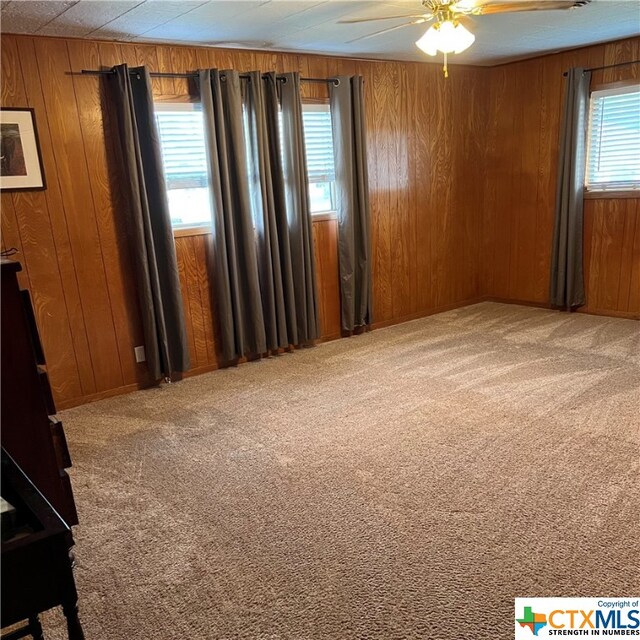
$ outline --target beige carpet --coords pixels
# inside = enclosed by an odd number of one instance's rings
[[[380,639],[491,640],[512,638],[515,596],[631,596],[640,587],[639,490],[640,325],[636,322],[484,303],[361,336],[74,409],[62,414],[74,462],[73,481],[82,524],[76,530],[80,609],[88,640],[180,639],[321,640]],[[45,619],[47,638],[62,638],[57,614]]]

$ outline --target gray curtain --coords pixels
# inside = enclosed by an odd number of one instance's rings
[[[264,78],[260,72],[252,72],[246,85],[246,99],[250,155],[250,182],[253,204],[253,213],[257,235],[259,272],[267,346],[272,350],[298,344],[298,338],[293,274],[280,143],[278,116],[279,106],[277,80],[274,73],[265,74]]]
[[[260,354],[289,346],[306,344],[319,337],[311,221],[309,205],[299,81],[298,74],[287,74],[284,84],[278,81],[275,74],[250,73],[247,82],[242,84],[238,73],[233,71],[204,70],[199,73],[211,176],[213,223],[211,254],[214,259],[210,265],[220,326],[221,348],[224,361],[230,361],[247,354]],[[281,107],[284,145],[281,149],[278,115]],[[247,141],[243,132],[243,104],[246,108]]]
[[[284,81],[280,86],[281,95],[282,123],[284,147],[282,156],[283,160],[287,219],[289,232],[295,306],[297,338],[296,344],[307,343],[319,338],[320,330],[316,286],[312,226],[309,201],[308,182],[299,73],[284,73]]]
[[[366,326],[372,322],[371,261],[368,186],[363,77],[359,76],[347,77],[338,77],[339,84],[330,84],[330,99],[334,144],[338,219],[339,225],[339,263],[341,298],[341,321],[343,330],[349,332],[360,326]]]
[[[569,71],[566,78],[562,123],[560,136],[555,224],[554,228],[550,285],[550,302],[552,306],[567,309],[573,309],[585,304],[585,298],[583,264],[583,195],[585,175],[587,114],[591,73],[581,68],[574,68]]]
[[[122,187],[128,191],[128,223],[134,245],[134,259],[144,334],[146,358],[149,370],[155,379],[170,378],[172,373],[188,371],[189,358],[178,270],[162,165],[160,144],[155,120],[150,79],[145,67],[130,69],[124,64],[115,67],[113,75],[108,76],[118,116],[121,146],[126,177]]]
[[[199,79],[208,153],[212,204],[212,231],[209,255],[211,260],[210,267],[219,322],[220,349],[224,361],[231,361],[247,354],[261,354],[267,352],[267,345],[258,271],[256,245],[243,126],[241,79],[236,71],[200,70]]]

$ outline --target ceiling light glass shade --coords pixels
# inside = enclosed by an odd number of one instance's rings
[[[432,25],[419,40],[415,44],[426,53],[431,56],[436,56],[440,38],[439,31]]]
[[[415,44],[428,55],[435,56],[438,50],[444,53],[460,53],[472,45],[475,40],[475,36],[462,25],[451,21],[445,21],[431,26],[427,31]]]

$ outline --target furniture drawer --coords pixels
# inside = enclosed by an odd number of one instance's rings
[[[38,377],[43,399],[45,403],[46,410],[48,415],[55,415],[56,410],[50,385],[48,379],[48,375],[45,369],[41,366],[37,364]]]
[[[67,444],[62,422],[57,417],[50,417],[50,426],[53,444],[59,468],[64,469],[71,467],[72,463]]]
[[[69,526],[79,523],[75,503],[73,499],[73,495],[70,477],[65,470],[60,470],[60,478],[64,494],[67,497],[66,502],[58,512]]]

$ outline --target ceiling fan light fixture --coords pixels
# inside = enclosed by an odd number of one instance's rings
[[[470,47],[475,40],[475,36],[470,32],[461,24],[456,21],[450,20],[445,20],[430,27],[427,31],[416,43],[419,48],[429,55],[436,55],[438,50],[444,53],[460,53]]]

